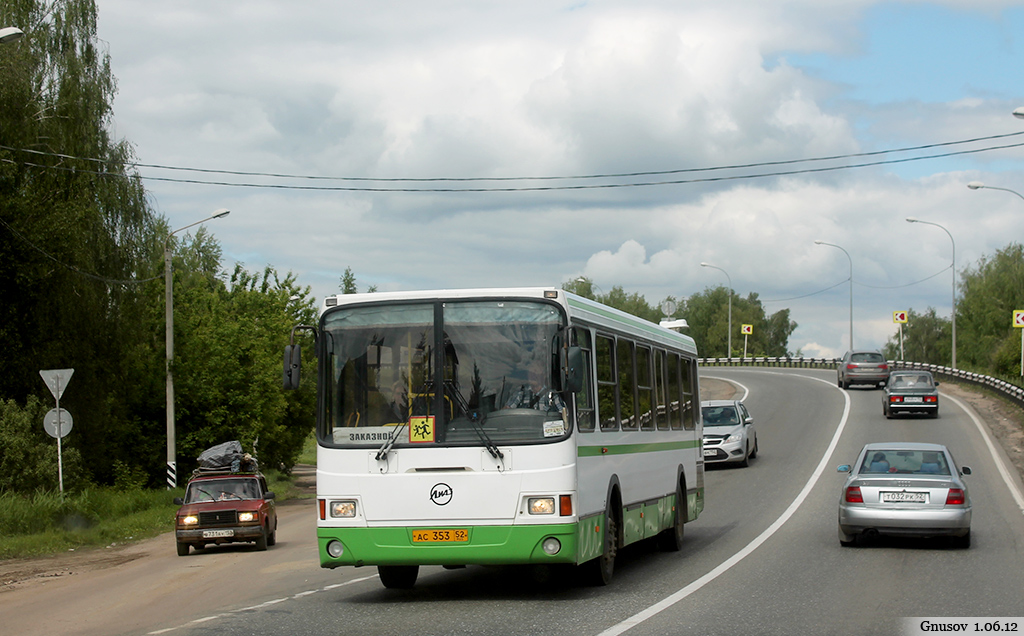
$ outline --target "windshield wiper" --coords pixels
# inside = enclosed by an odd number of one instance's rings
[[[477,411],[467,413],[467,420],[473,424],[473,429],[484,444],[485,447],[494,459],[503,459],[504,455],[487,434],[483,427],[483,422],[486,421],[486,414],[482,419]]]
[[[388,453],[394,445],[401,432],[406,426],[408,422],[403,422],[396,430],[394,434],[390,436],[378,450],[375,459],[379,461],[385,459]]]

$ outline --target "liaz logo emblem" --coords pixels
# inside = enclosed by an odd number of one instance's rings
[[[438,483],[431,488],[430,495],[430,500],[434,503],[442,506],[448,504],[452,498],[452,490],[450,486],[444,483]]]

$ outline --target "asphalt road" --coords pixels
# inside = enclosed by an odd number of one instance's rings
[[[244,547],[213,550],[183,558],[174,557],[173,538],[166,540],[166,553],[100,572],[84,592],[59,581],[29,604],[17,591],[0,595],[2,613],[23,623],[0,622],[0,633],[92,634],[256,635],[299,634],[577,634],[641,636],[659,634],[899,634],[904,617],[1011,617],[1024,615],[1024,500],[1018,474],[1000,471],[998,445],[991,447],[970,415],[945,395],[939,419],[882,417],[880,391],[856,387],[844,392],[836,388],[834,372],[793,369],[707,369],[703,374],[736,381],[757,424],[760,452],[748,468],[711,468],[707,474],[707,504],[699,520],[687,525],[683,551],[665,554],[645,544],[621,551],[612,585],[603,588],[583,586],[571,572],[521,568],[422,569],[414,590],[398,591],[382,588],[374,568],[322,570],[317,566],[312,506],[283,507],[278,545],[261,554]],[[843,478],[834,467],[853,461],[862,445],[870,441],[931,441],[949,445],[958,461],[975,470],[968,480],[974,505],[971,549],[957,550],[938,540],[884,539],[863,547],[842,548],[836,536],[836,506]]]

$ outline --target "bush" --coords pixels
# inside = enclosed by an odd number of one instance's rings
[[[46,433],[42,424],[44,416],[50,407],[31,395],[23,408],[13,400],[0,400],[0,492],[9,491],[27,493],[59,490],[57,441]],[[69,436],[62,439],[63,484],[66,490],[76,490],[87,487],[88,483],[81,456],[78,450],[68,443]]]

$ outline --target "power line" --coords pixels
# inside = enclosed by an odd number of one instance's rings
[[[859,158],[932,149],[1021,136],[1024,131],[962,140],[870,152],[755,163],[671,170],[565,176],[507,177],[374,178],[366,177],[335,177],[208,169],[129,162],[121,165],[144,168],[213,174],[302,180],[397,183],[517,181],[587,180],[660,176],[674,174],[688,174],[769,167]],[[215,181],[138,175],[143,180],[204,185],[274,189],[303,190],[382,192],[502,192],[604,189],[677,185],[816,173],[950,157],[1024,146],[1023,142],[974,149],[843,165],[717,177],[660,181],[636,181],[624,183],[584,184],[552,186],[438,188],[342,186],[309,186],[289,184],[273,184]],[[108,164],[105,160],[26,149],[21,149],[0,145],[0,149],[38,155]],[[25,161],[25,165],[48,169],[77,170],[66,166],[47,166]],[[76,170],[85,173],[109,176],[111,173]]]

